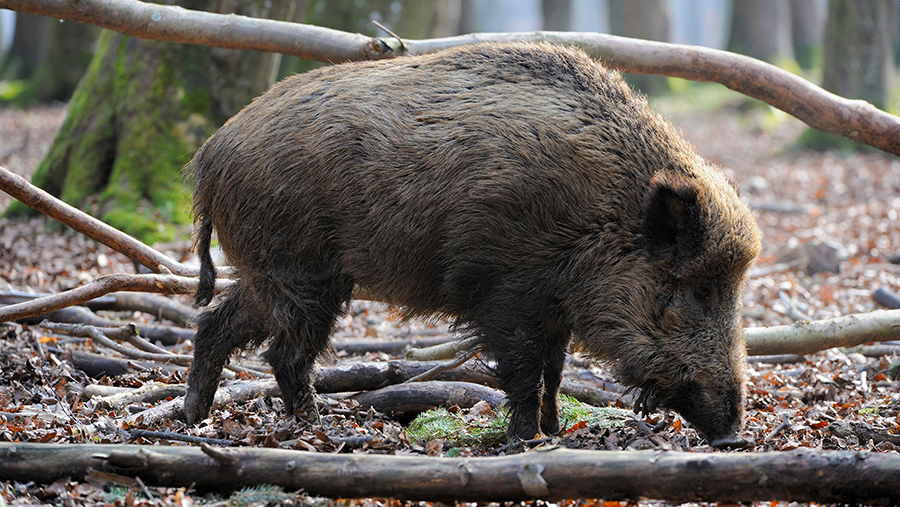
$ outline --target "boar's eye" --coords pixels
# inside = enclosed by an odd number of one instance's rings
[[[706,284],[700,284],[694,288],[694,297],[698,302],[703,303],[708,303],[710,299],[711,295],[711,291],[710,287]]]

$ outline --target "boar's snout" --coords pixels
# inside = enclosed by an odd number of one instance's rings
[[[690,383],[681,389],[679,393],[665,404],[679,413],[700,432],[709,442],[711,446],[719,448],[742,448],[747,447],[751,444],[738,435],[742,427],[743,411],[743,395],[740,389],[733,387],[711,386],[703,386],[694,383]]]

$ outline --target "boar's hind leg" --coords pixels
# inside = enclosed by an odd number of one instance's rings
[[[194,356],[189,372],[187,392],[184,403],[185,416],[189,426],[205,418],[208,414],[217,388],[219,377],[226,361],[234,350],[244,346],[251,340],[259,341],[266,338],[267,333],[254,303],[243,283],[239,282],[217,307],[202,313],[198,320],[198,329],[194,339]]]
[[[318,423],[319,416],[315,400],[315,391],[311,384],[311,375],[316,358],[326,349],[335,320],[343,311],[343,306],[350,298],[353,282],[330,271],[317,277],[306,277],[289,283],[283,279],[269,285],[268,296],[273,298],[273,316],[271,328],[273,339],[268,349],[263,355],[271,366],[282,394],[286,412],[295,415],[297,410],[304,410],[310,423]]]
[[[509,436],[524,439],[532,439],[541,431],[546,434],[556,434],[559,429],[559,424],[556,397],[560,381],[567,339],[567,333],[552,331],[541,325],[528,328],[520,326],[510,333],[484,331],[483,346],[487,354],[497,360],[496,374],[501,387],[507,395],[507,404],[510,410],[510,420],[507,432]]]

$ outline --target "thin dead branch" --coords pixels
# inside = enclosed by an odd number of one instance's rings
[[[69,205],[36,187],[20,176],[0,166],[0,189],[32,208],[68,226],[78,232],[90,237],[140,263],[155,273],[169,273],[182,276],[197,277],[200,269],[182,264],[124,233],[85,213]]]
[[[470,408],[480,401],[485,401],[492,407],[497,408],[505,397],[503,392],[482,385],[464,382],[424,381],[426,382],[407,383],[388,386],[377,390],[359,393],[349,397],[365,408],[372,407],[381,412],[388,413],[394,412],[419,413],[440,406],[448,407],[457,406],[464,408]]]
[[[235,443],[229,440],[201,437],[176,433],[167,431],[163,432],[137,429],[133,429],[128,432],[132,439],[141,438],[149,438],[176,441],[180,441],[198,444],[216,445],[225,446],[231,446]]]
[[[130,291],[175,294],[189,294],[194,292],[198,285],[198,279],[175,275],[163,275],[157,274],[135,275],[121,273],[103,276],[81,287],[50,296],[11,305],[0,308],[0,323],[24,318],[49,312],[89,301],[95,298],[117,291]],[[233,284],[234,280],[222,279],[216,279],[217,290],[224,290]]]
[[[169,298],[149,293],[133,292],[115,292],[108,295],[101,300],[90,301],[87,305],[91,310],[132,311],[137,311],[168,320],[185,327],[191,326],[198,313],[197,309]]]
[[[455,359],[437,365],[423,373],[405,381],[405,383],[420,382],[432,379],[437,375],[442,372],[454,369],[477,355],[479,350],[478,348],[459,353]]]
[[[478,345],[479,341],[478,336],[464,339],[452,341],[424,348],[417,348],[409,349],[405,355],[406,359],[413,361],[422,361],[445,360],[455,358],[457,354],[463,351],[467,351]]]
[[[99,397],[91,397],[99,407],[118,410],[128,405],[143,403],[153,403],[170,398],[174,398],[185,394],[186,388],[184,384],[165,384],[157,382],[148,382],[137,388],[121,390],[115,394]]]
[[[78,336],[90,338],[94,341],[125,356],[152,361],[158,361],[184,365],[190,364],[192,356],[174,354],[149,343],[137,337],[136,327],[132,325],[115,328],[100,328],[78,324],[53,323],[44,321],[40,325],[47,329],[63,332],[72,336]],[[106,335],[112,336],[116,339],[127,341],[133,344],[139,343],[138,348],[130,348],[122,346]]]

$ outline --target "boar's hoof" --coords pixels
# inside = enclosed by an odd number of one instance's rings
[[[307,392],[299,393],[292,403],[286,403],[286,407],[288,413],[293,413],[295,418],[299,421],[301,419],[300,415],[301,411],[306,413],[307,421],[311,424],[317,424],[321,421],[317,406],[315,391],[311,389]],[[285,403],[291,400],[285,399]]]
[[[751,447],[752,443],[736,435],[730,435],[718,438],[711,441],[710,446],[721,449],[743,449]]]
[[[507,429],[507,436],[512,439],[529,440],[541,437],[540,431],[537,418],[532,418],[518,417],[514,414],[510,419]]]
[[[200,404],[191,401],[191,396],[189,395],[184,401],[184,416],[188,426],[192,426],[206,418],[209,413],[209,409],[204,409],[198,406]]]
[[[189,391],[185,397],[183,408],[187,425],[191,426],[206,418],[208,416],[210,407],[209,404],[203,404],[196,393]]]

